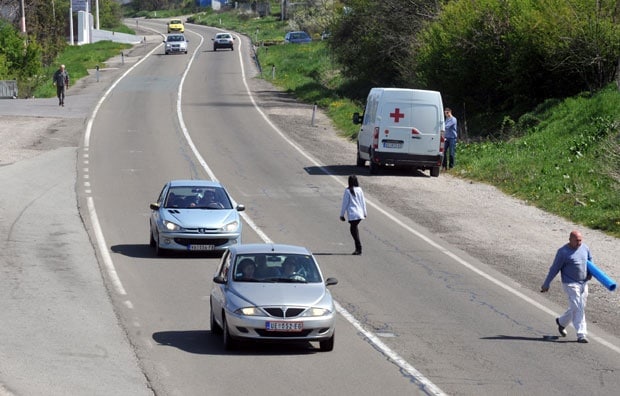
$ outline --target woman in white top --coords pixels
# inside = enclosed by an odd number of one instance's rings
[[[348,179],[348,187],[344,192],[344,193],[340,215],[340,220],[345,222],[345,212],[350,226],[350,232],[354,240],[355,246],[355,251],[351,254],[356,255],[361,255],[362,251],[362,247],[360,242],[358,226],[361,221],[367,217],[366,205],[363,192],[359,185],[356,175],[351,175]]]

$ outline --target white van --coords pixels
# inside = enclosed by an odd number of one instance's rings
[[[438,177],[443,157],[443,147],[444,115],[441,94],[436,91],[396,88],[372,88],[368,96],[364,114],[354,113],[352,121],[356,124],[362,124],[357,139],[357,166],[365,166],[366,161],[370,161],[370,174],[376,174],[381,167],[399,166],[425,170],[429,169],[432,177]]]

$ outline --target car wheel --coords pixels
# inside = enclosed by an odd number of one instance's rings
[[[210,307],[211,311],[210,316],[210,328],[212,333],[218,335],[222,334],[222,329],[216,321],[214,316],[212,303],[210,303]]]
[[[155,238],[154,240],[152,229],[150,232],[150,239],[149,243],[150,247],[155,247],[156,245]]]
[[[213,48],[214,53],[216,50],[217,52],[217,48],[215,45]]]
[[[334,347],[335,336],[335,332],[330,338],[324,341],[320,341],[319,343],[320,347],[320,350],[324,352],[332,351]]]
[[[224,348],[227,350],[234,350],[237,345],[236,341],[230,336],[228,325],[226,320],[225,315],[222,316],[223,328],[223,340]]]
[[[154,249],[155,247],[155,252],[156,256],[160,257],[165,255],[166,253],[166,249],[161,248],[158,239],[156,239],[154,240],[155,244]]]
[[[230,48],[231,51],[234,51],[234,47],[232,45]]]
[[[438,166],[436,166],[431,168],[430,175],[432,177],[438,177],[440,173],[440,167]]]

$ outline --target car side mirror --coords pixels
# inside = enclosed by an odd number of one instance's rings
[[[353,113],[352,122],[355,124],[360,124],[362,123],[363,115],[361,117],[360,114],[358,112],[354,112],[356,113]]]
[[[327,286],[335,285],[338,284],[338,280],[335,278],[331,277],[326,279],[325,284]]]
[[[151,210],[155,210],[155,211],[160,209],[160,205],[157,203],[151,203],[149,206]]]
[[[245,210],[245,206],[243,204],[239,204],[236,206],[236,210],[240,212]]]
[[[226,283],[226,279],[222,276],[220,275],[213,277],[213,282],[217,284],[224,284]]]

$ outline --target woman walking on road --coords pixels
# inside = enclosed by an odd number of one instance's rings
[[[361,221],[367,217],[367,213],[365,200],[363,192],[359,185],[356,175],[351,175],[348,179],[348,187],[344,192],[340,215],[340,220],[345,222],[345,212],[350,226],[350,232],[355,244],[355,251],[351,254],[356,255],[361,255],[362,251],[362,247],[360,242],[358,226]]]

